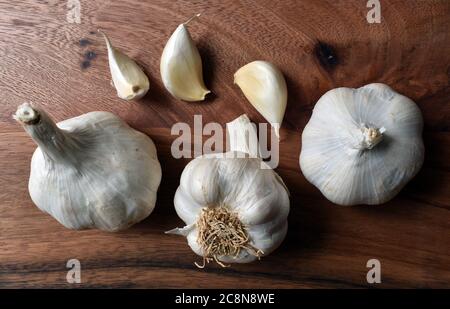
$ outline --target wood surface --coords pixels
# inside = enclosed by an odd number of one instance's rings
[[[12,1],[0,0],[0,287],[116,287],[175,288],[196,287],[219,288],[355,288],[359,287],[450,288],[450,87],[450,0],[381,0],[382,20],[378,25],[366,22],[366,0],[238,1],[144,1],[139,0],[107,1],[81,1],[81,24],[67,23],[67,1]],[[182,169],[189,160],[176,160],[170,155],[171,126],[180,120],[192,126],[194,114],[202,114],[204,122],[216,121],[222,125],[245,112],[254,122],[265,122],[233,83],[233,73],[244,64],[257,59],[268,60],[277,65],[286,77],[289,94],[288,106],[281,133],[279,173],[291,191],[291,209],[288,235],[281,247],[271,255],[255,263],[224,268],[212,264],[200,271],[193,263],[201,259],[191,251],[183,237],[165,235],[163,232],[183,224],[174,211],[173,199]],[[113,234],[94,230],[78,231],[68,230],[33,205],[27,189],[31,156],[36,146],[11,116],[18,105],[27,101],[43,106],[58,121],[95,110],[113,111],[133,127],[148,134],[156,143],[163,172],[163,178],[155,211],[148,219],[123,232]],[[301,147],[301,133],[318,98],[328,90],[339,86],[358,87],[371,82],[383,82],[417,102],[424,116],[425,163],[417,177],[392,201],[380,206],[339,207],[326,200],[319,191],[305,180],[299,168],[298,159]],[[213,93],[202,103],[185,103],[172,98],[162,85],[159,70],[160,55],[168,38],[177,26],[199,11],[204,14],[188,26],[203,58],[205,82]],[[111,85],[104,42],[96,32],[99,27],[108,33],[115,46],[139,61],[151,78],[151,90],[145,98],[137,102],[128,102],[118,99]],[[372,258],[380,259],[382,269],[382,284],[370,285],[366,282],[366,262]],[[68,284],[66,262],[73,258],[80,259],[82,284]]]

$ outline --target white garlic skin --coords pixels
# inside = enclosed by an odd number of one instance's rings
[[[373,83],[357,89],[347,88],[338,88],[329,91],[320,98],[314,108],[312,116],[302,133],[302,148],[300,156],[300,167],[307,180],[320,189],[326,198],[338,205],[381,204],[393,198],[420,169],[424,160],[424,147],[422,139],[423,120],[419,108],[412,100],[396,92],[386,85],[379,83]]]
[[[198,232],[196,223],[204,207],[215,207],[221,205],[236,213],[241,222],[246,226],[251,245],[263,252],[263,256],[270,254],[281,244],[286,235],[288,226],[287,219],[290,207],[289,194],[287,188],[278,174],[268,167],[264,169],[260,165],[265,163],[259,158],[242,158],[242,152],[232,150],[226,154],[208,154],[195,158],[185,168],[181,176],[180,183],[175,195],[174,202],[177,214],[186,224],[185,228],[169,231],[169,233],[180,234],[186,237],[191,248],[197,255],[204,256],[203,250],[197,241]],[[224,263],[249,263],[259,258],[243,249],[237,257],[231,256],[219,256],[219,260]]]
[[[234,74],[234,83],[239,86],[247,99],[256,109],[271,125],[274,128],[276,136],[279,137],[279,132],[284,116],[287,104],[287,88],[285,78],[279,69],[271,63],[266,61],[254,61],[242,67]]]
[[[187,24],[190,20],[187,22],[179,25],[171,36],[163,50],[160,63],[160,71],[163,83],[166,89],[176,98],[189,102],[200,101],[204,100],[206,95],[211,92],[206,87],[203,80],[202,60],[195,44],[191,37],[187,28]]]
[[[140,66],[132,59],[125,54],[114,48],[106,34],[101,31],[99,31],[103,36],[107,45],[109,65],[113,84],[116,89],[118,97],[125,100],[139,99],[145,96],[148,91],[150,86],[149,79]]]
[[[289,210],[289,199],[287,191],[279,176],[271,169],[260,169],[261,160],[256,158],[248,159],[213,158],[218,155],[207,155],[196,158],[187,165],[182,174],[179,187],[176,193],[174,201],[176,211],[179,217],[184,221],[187,226],[185,235],[192,250],[201,257],[205,254],[197,241],[198,230],[195,225],[203,208],[224,205],[237,214],[242,223],[247,227],[248,236],[251,240],[250,244],[263,252],[265,256],[271,253],[281,244],[287,233],[287,218]],[[238,257],[223,256],[218,259],[225,263],[248,263],[258,259],[246,250],[242,250]]]
[[[64,226],[71,229],[82,229],[95,228],[107,231],[117,231],[122,230],[146,218],[154,209],[158,187],[161,179],[161,168],[157,158],[155,145],[149,137],[133,129],[118,117],[108,112],[92,112],[60,122],[56,125],[43,110],[22,104],[14,117],[23,123],[25,129],[39,146],[33,154],[28,188],[31,198],[38,208],[52,216]],[[33,125],[27,117],[33,110],[37,113],[39,122]]]

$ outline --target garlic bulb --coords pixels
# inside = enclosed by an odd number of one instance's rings
[[[271,124],[275,131],[276,136],[279,138],[279,131],[285,113],[287,102],[287,86],[283,75],[277,67],[270,63],[265,61],[253,61],[239,69],[234,75],[234,83],[239,86],[248,100],[265,119]]]
[[[124,229],[146,218],[152,211],[155,205],[157,191],[161,177],[161,170],[154,143],[145,135],[131,128],[117,116],[107,112],[92,112],[60,122],[56,125],[44,111],[25,103],[18,108],[14,118],[23,124],[25,130],[39,146],[32,156],[29,184],[30,196],[38,208],[52,216],[67,228],[74,229],[96,228],[107,231],[116,231]]]
[[[315,105],[312,116],[302,134],[302,148],[300,156],[300,167],[306,179],[316,186],[332,202],[340,205],[373,204],[383,203],[394,197],[402,188],[421,168],[424,158],[424,147],[421,136],[423,124],[421,112],[414,102],[383,84],[370,84],[357,89],[339,88],[328,91]]]
[[[206,94],[211,93],[203,83],[202,63],[200,55],[197,48],[190,35],[187,28],[187,24],[196,17],[201,15],[197,14],[186,22],[179,25],[168,41],[163,51],[160,64],[160,70],[163,83],[167,90],[176,98],[186,101],[200,101],[205,99]]]
[[[256,130],[251,124],[247,116],[243,115],[226,125],[231,137],[235,136],[239,139],[231,142],[231,151],[224,154],[209,154],[198,157],[190,162],[185,168],[180,179],[180,185],[176,192],[174,203],[178,215],[187,225],[183,228],[177,228],[168,232],[185,236],[191,249],[197,254],[204,258],[203,265],[196,265],[203,268],[206,262],[213,260],[225,267],[225,263],[247,263],[269,254],[281,244],[287,232],[287,218],[289,210],[289,198],[288,191],[281,178],[260,159],[254,155],[257,151],[245,154],[240,151],[249,148],[246,141],[246,132],[256,136]]]
[[[125,100],[129,100],[142,98],[149,91],[149,79],[138,64],[133,60],[123,53],[114,48],[106,34],[99,30],[99,31],[103,36],[107,45],[109,64],[113,86],[116,88],[118,97]]]

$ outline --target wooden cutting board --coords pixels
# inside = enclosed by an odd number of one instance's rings
[[[67,0],[0,2],[0,287],[125,287],[292,288],[315,287],[450,287],[450,87],[450,2],[446,0],[413,1],[381,0],[381,23],[367,23],[367,1],[316,1],[138,1],[81,1],[81,24],[67,22]],[[181,172],[188,160],[175,160],[170,153],[170,146],[175,137],[170,134],[172,124],[182,121],[192,125],[195,114],[202,114],[204,123],[215,121],[222,125],[245,112],[254,122],[265,122],[233,83],[233,73],[244,64],[257,59],[269,60],[278,66],[286,76],[289,94],[288,106],[281,132],[279,173],[291,191],[291,209],[288,236],[279,249],[259,262],[223,268],[212,264],[200,271],[193,263],[201,259],[192,253],[184,238],[162,233],[183,224],[174,211],[173,200]],[[148,134],[156,143],[163,171],[163,178],[155,211],[149,218],[126,231],[113,234],[94,230],[80,231],[67,230],[34,206],[28,194],[27,186],[31,156],[36,146],[11,116],[18,105],[28,100],[46,109],[58,121],[95,110],[113,111],[135,128]],[[383,82],[416,101],[422,110],[425,122],[426,161],[419,175],[391,202],[378,206],[338,207],[329,202],[303,177],[298,164],[302,131],[318,98],[328,90],[339,86],[358,87],[371,82]],[[189,26],[203,59],[206,84],[213,92],[204,103],[185,103],[172,98],[162,85],[159,70],[160,56],[166,41],[177,26],[199,11],[204,14]],[[140,102],[126,102],[118,99],[111,85],[104,42],[96,31],[99,27],[108,33],[116,47],[138,60],[151,77],[151,91]],[[373,258],[380,260],[382,284],[371,285],[366,282],[367,261]],[[81,284],[68,284],[66,261],[76,258],[81,262]]]

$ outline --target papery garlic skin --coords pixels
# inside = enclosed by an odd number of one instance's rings
[[[261,169],[262,159],[253,157],[241,158],[244,153],[234,150],[232,143],[231,151],[225,154],[209,154],[198,157],[191,161],[184,169],[174,200],[175,208],[178,215],[186,224],[185,228],[180,228],[167,232],[186,236],[191,249],[200,256],[205,256],[205,252],[198,241],[198,228],[197,223],[202,210],[222,206],[237,214],[240,220],[246,227],[251,246],[263,252],[262,256],[266,256],[276,249],[282,242],[286,235],[288,226],[287,219],[290,204],[288,191],[280,176],[270,168]],[[249,263],[259,258],[243,248],[238,256],[221,256],[217,259],[224,263]],[[244,115],[227,125],[228,130],[242,130],[243,123],[249,123],[248,116]]]
[[[166,44],[161,57],[160,66],[160,70],[163,83],[166,89],[176,98],[189,102],[200,101],[204,100],[206,95],[211,92],[206,87],[203,80],[202,60],[195,44],[191,37],[186,25],[192,20],[192,18],[187,22],[179,25]]]
[[[25,130],[39,146],[33,154],[28,188],[31,198],[38,208],[52,216],[64,226],[71,229],[82,229],[95,228],[107,231],[123,230],[147,217],[154,209],[157,191],[161,178],[161,168],[157,158],[155,145],[149,137],[133,129],[118,117],[108,112],[92,112],[73,118],[55,124],[44,111],[25,103],[19,107],[14,118],[23,124]]]
[[[271,124],[275,131],[276,136],[279,137],[279,132],[286,108],[287,104],[287,88],[285,78],[279,69],[274,65],[266,61],[253,61],[239,69],[234,75],[234,83],[240,87],[245,96],[261,115]]]
[[[375,83],[357,89],[347,88],[338,88],[329,91],[320,98],[314,108],[312,116],[302,134],[302,148],[300,156],[300,167],[306,179],[320,189],[327,199],[338,205],[379,204],[389,201],[403,188],[406,183],[418,173],[424,161],[424,147],[422,139],[423,120],[420,110],[412,100],[396,92],[386,85]]]
[[[103,36],[107,45],[109,65],[113,84],[116,89],[118,97],[125,100],[141,99],[148,92],[150,85],[148,78],[140,66],[132,59],[123,53],[114,48],[106,34],[99,30],[99,31]]]

